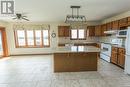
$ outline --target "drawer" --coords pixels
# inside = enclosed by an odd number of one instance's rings
[[[119,54],[125,54],[125,49],[123,48],[119,48],[119,52],[118,50]]]
[[[112,47],[112,51],[113,51],[117,52],[118,50],[118,48],[116,47]]]

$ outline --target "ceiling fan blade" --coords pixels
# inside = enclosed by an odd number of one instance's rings
[[[21,16],[24,17],[28,17],[26,16]]]
[[[16,17],[11,19],[13,19],[13,20],[18,18]]]
[[[21,18],[27,21],[28,21],[30,20],[23,17]]]

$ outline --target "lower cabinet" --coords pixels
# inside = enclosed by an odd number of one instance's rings
[[[112,47],[112,52],[111,59],[111,63],[112,63],[121,67],[124,68],[125,62],[125,49],[124,48]]]
[[[112,52],[111,61],[112,63],[117,64],[117,60],[118,56],[117,58],[117,52]]]

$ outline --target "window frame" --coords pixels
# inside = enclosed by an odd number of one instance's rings
[[[86,29],[71,29],[70,32],[70,40],[86,40],[86,35],[87,37],[86,33]],[[72,30],[77,30],[77,38],[72,38]],[[84,30],[84,38],[79,38],[79,30]]]
[[[14,33],[15,45],[16,48],[41,48],[50,47],[50,29],[37,29],[40,30],[41,30],[41,41],[42,41],[40,45],[36,45],[36,33],[35,32],[36,30],[33,30],[33,31],[34,45],[28,45],[27,32],[27,30],[31,30],[29,29],[24,30],[25,36],[25,46],[19,46],[18,38],[18,34],[17,31],[22,29],[16,29],[18,30],[14,30]],[[44,45],[43,38],[43,30],[48,30],[48,41],[49,45]]]

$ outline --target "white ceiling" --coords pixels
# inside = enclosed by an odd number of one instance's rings
[[[87,21],[97,21],[102,20],[108,17],[124,12],[130,10],[130,0],[15,0],[15,11],[18,12],[25,12],[28,17],[31,21],[40,22],[58,22],[65,21],[65,18],[67,14],[71,14],[71,11],[70,6],[73,5],[79,5],[81,6],[80,13],[81,15],[85,15],[87,19]],[[12,21],[11,17],[7,16],[0,16],[0,20]]]

